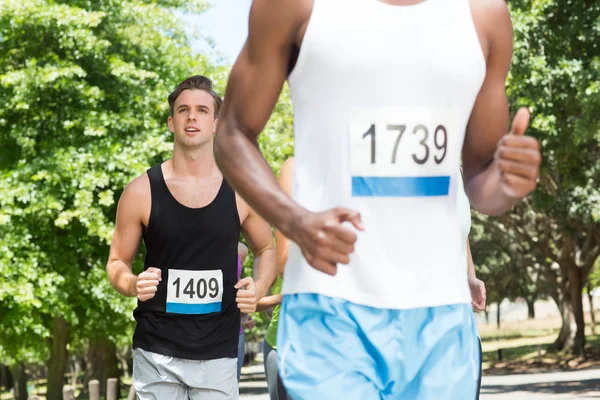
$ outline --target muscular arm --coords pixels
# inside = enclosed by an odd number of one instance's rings
[[[498,142],[508,131],[508,105],[505,84],[510,66],[513,50],[513,38],[510,17],[506,4],[501,0],[470,1],[476,26],[481,38],[486,38],[482,43],[485,53],[487,49],[487,68],[485,80],[474,105],[467,129],[463,150],[463,168],[465,176],[467,194],[473,207],[483,213],[493,215],[501,214],[514,206],[520,199],[512,198],[506,195],[502,189],[500,172],[497,165],[493,161]]]
[[[116,223],[111,244],[109,259],[106,267],[109,280],[112,286],[121,294],[132,297],[137,296],[136,284],[137,276],[132,273],[132,263],[139,247],[143,232],[142,211],[145,207],[150,208],[149,183],[147,175],[142,175],[130,183],[122,193],[117,210]]]
[[[257,266],[256,277],[256,283],[258,298],[264,297],[268,289],[275,279],[276,273],[274,247],[271,229],[269,225],[254,211],[251,208],[247,217],[242,225],[242,233],[248,242],[255,257],[255,266]]]
[[[251,8],[249,24],[249,34],[245,45],[231,72],[229,79],[216,137],[216,158],[222,172],[238,193],[264,218],[287,234],[292,230],[291,222],[306,212],[286,195],[279,186],[270,168],[262,156],[258,147],[257,138],[267,122],[275,105],[286,77],[297,37],[310,11],[306,1],[286,0],[255,0]]]

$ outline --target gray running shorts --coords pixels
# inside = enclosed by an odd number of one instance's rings
[[[149,352],[138,348],[134,350],[133,382],[138,399],[143,400],[239,400],[237,373],[237,358],[225,358],[202,361],[181,359]]]

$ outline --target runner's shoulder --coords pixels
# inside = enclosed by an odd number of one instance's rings
[[[252,21],[268,24],[271,21],[271,25],[286,26],[288,31],[295,31],[308,21],[312,12],[313,4],[313,0],[253,0],[250,19],[252,28]]]
[[[142,203],[150,200],[151,195],[150,182],[147,173],[143,173],[129,182],[125,188],[121,197],[121,201],[132,202],[142,202],[137,204],[144,204]]]
[[[504,0],[470,0],[471,11],[476,24],[487,28],[488,33],[492,33],[497,27],[508,24],[510,26],[510,15],[508,7]]]
[[[469,0],[474,23],[481,39],[485,38],[486,44],[482,43],[483,49],[488,49],[493,52],[495,47],[504,48],[506,44],[512,41],[512,25],[508,6],[504,0]],[[483,51],[487,54],[486,50]]]

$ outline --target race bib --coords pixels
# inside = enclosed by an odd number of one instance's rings
[[[221,270],[201,271],[169,269],[166,308],[166,313],[185,314],[206,314],[220,312],[222,307],[223,285],[223,275]]]
[[[459,136],[459,119],[456,111],[451,109],[384,108],[380,109],[354,109],[351,114],[350,127],[350,152],[352,179],[352,197],[400,197],[445,196],[449,195],[450,177],[456,174],[458,167],[457,161],[458,147],[462,140]]]

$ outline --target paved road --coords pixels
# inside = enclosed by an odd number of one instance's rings
[[[600,369],[590,370],[531,374],[496,376],[484,377],[482,386],[481,400],[563,400],[586,399],[600,399]],[[258,364],[253,366],[244,368],[240,390],[241,400],[269,400],[262,364]]]
[[[260,363],[249,367],[244,367],[242,370],[242,378],[240,384],[240,398],[244,400],[269,400],[262,359]],[[263,354],[259,354],[259,359]]]
[[[600,399],[600,369],[590,370],[544,373],[484,377],[481,400],[539,400],[543,399],[554,400],[589,399]]]

